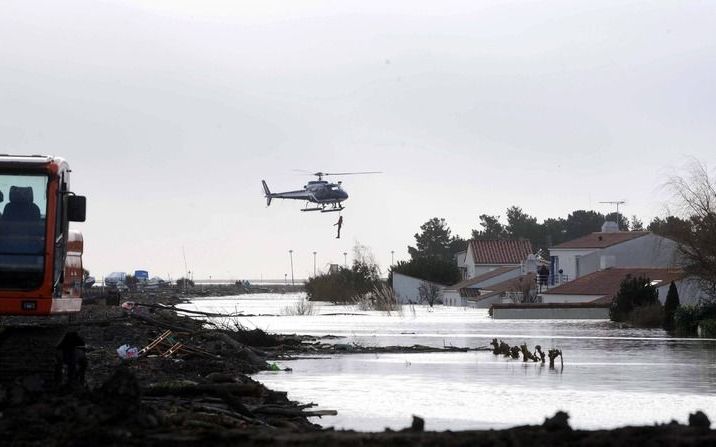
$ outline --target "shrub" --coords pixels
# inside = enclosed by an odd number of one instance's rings
[[[431,307],[435,304],[442,304],[441,295],[441,291],[439,287],[433,283],[424,281],[419,285],[418,291],[419,297],[421,302],[426,303]]]
[[[188,287],[194,287],[195,284],[193,280],[186,278],[183,277],[178,279],[177,278],[176,283],[177,287],[181,288]]]
[[[304,298],[297,302],[292,305],[285,307],[281,312],[282,315],[293,316],[314,315],[314,307],[313,303],[308,300]]]
[[[392,312],[402,312],[402,307],[398,302],[392,288],[382,282],[375,287],[372,293],[373,301],[375,310],[386,312],[389,314]]]
[[[314,301],[326,301],[336,303],[352,303],[356,297],[371,293],[380,284],[379,271],[377,265],[366,259],[356,259],[350,269],[346,268],[339,268],[337,271],[318,275],[309,279],[305,285],[305,289],[309,300]]]
[[[705,320],[700,320],[699,324],[701,331],[699,336],[711,338],[716,337],[716,319],[709,319]]]
[[[658,291],[651,283],[650,278],[640,277],[633,277],[628,274],[621,283],[620,288],[610,307],[610,318],[612,321],[623,322],[629,321],[635,308],[643,306],[649,306],[660,305],[658,298]]]
[[[676,332],[681,335],[695,335],[697,332],[699,324],[705,321],[712,320],[716,320],[716,304],[710,303],[711,304],[690,305],[680,306],[676,311],[674,315],[674,324]],[[706,323],[707,329],[708,329],[710,323]]]
[[[664,309],[662,305],[658,303],[654,305],[639,306],[634,308],[629,317],[629,321],[633,326],[645,328],[657,328],[662,326],[664,321]]]
[[[684,335],[696,334],[698,325],[699,309],[697,306],[689,305],[681,306],[674,312],[674,326],[677,333]]]
[[[382,283],[377,285],[370,293],[359,295],[354,298],[354,304],[359,310],[364,311],[373,310],[385,312],[389,315],[394,312],[402,315],[402,305],[397,300],[392,288],[384,283]]]
[[[674,328],[674,315],[675,311],[679,308],[680,304],[679,300],[678,291],[674,282],[672,281],[669,288],[665,302],[664,307],[664,311],[663,328],[668,331],[672,331]]]

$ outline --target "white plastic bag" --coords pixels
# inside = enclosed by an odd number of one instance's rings
[[[125,343],[117,349],[117,353],[120,358],[124,359],[137,358],[140,351],[135,347],[131,347]]]

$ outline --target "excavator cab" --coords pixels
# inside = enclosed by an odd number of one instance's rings
[[[57,157],[0,155],[0,315],[46,315],[79,312],[81,305],[81,291],[83,275],[82,259],[83,243],[81,233],[69,229],[69,221],[81,222],[85,221],[86,197],[76,195],[70,191],[70,168],[66,161]]]

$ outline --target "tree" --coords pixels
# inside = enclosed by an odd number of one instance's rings
[[[576,210],[569,214],[566,220],[565,229],[565,240],[572,240],[587,235],[591,233],[600,231],[605,219],[602,214],[594,211]]]
[[[435,304],[441,304],[440,293],[440,288],[433,283],[423,281],[420,285],[418,289],[418,294],[421,303],[427,303],[431,308]]]
[[[667,185],[673,194],[675,204],[677,209],[686,219],[689,223],[689,227],[680,229],[673,237],[679,244],[679,249],[682,255],[686,272],[695,276],[704,290],[710,297],[707,301],[716,303],[716,178],[710,174],[705,164],[693,160],[684,174],[672,176]]]
[[[635,215],[633,215],[629,224],[631,231],[643,231],[644,229],[643,222]]]
[[[451,236],[451,231],[444,218],[439,218],[435,217],[424,223],[420,228],[422,233],[416,233],[414,236],[416,240],[416,247],[408,247],[408,251],[413,259],[420,257],[433,256],[447,260],[451,258],[452,254],[450,250],[450,246],[453,239]]]
[[[133,275],[129,274],[127,274],[124,279],[124,283],[130,290],[134,290],[137,286],[138,282],[137,278]]]
[[[185,288],[190,287],[194,287],[194,283],[195,282],[190,279],[182,277],[182,278],[177,279],[176,282],[177,287],[184,289]]]
[[[656,287],[651,284],[651,280],[646,277],[634,277],[628,274],[620,284],[620,288],[613,300],[610,307],[610,320],[620,322],[629,321],[634,310],[641,307],[659,305],[658,294]]]
[[[619,231],[629,231],[629,219],[621,213],[613,212],[604,216],[604,221],[608,221],[618,223],[618,227]]]
[[[451,255],[467,250],[468,245],[468,241],[459,236],[454,236],[451,240],[449,246],[449,251]]]
[[[534,246],[542,245],[543,241],[539,240],[542,232],[536,218],[528,215],[518,206],[512,206],[506,210],[508,224],[505,228],[510,238],[515,240],[526,239],[531,241]]]
[[[310,301],[327,301],[335,303],[350,303],[376,290],[381,284],[380,271],[369,248],[360,244],[356,244],[353,249],[354,257],[351,268],[339,268],[336,272],[320,274],[309,278],[305,285],[305,290]]]
[[[451,285],[456,283],[462,280],[462,276],[456,264],[451,260],[447,260],[432,256],[415,258],[408,261],[400,261],[390,268],[389,281],[392,282],[392,275],[396,272],[415,278],[440,284]]]
[[[546,248],[566,242],[567,225],[566,220],[559,218],[556,219],[552,218],[544,219],[542,226],[543,239]]]
[[[674,282],[672,281],[670,285],[668,290],[667,295],[664,306],[664,319],[663,328],[668,331],[672,331],[674,328],[674,316],[676,312],[680,305],[678,291]]]
[[[505,239],[507,236],[507,232],[503,224],[500,223],[499,218],[501,216],[492,216],[484,214],[479,216],[481,230],[472,229],[472,239],[479,240],[494,240]]]
[[[647,226],[647,230],[664,237],[670,238],[676,240],[691,231],[691,223],[687,220],[674,216],[668,216],[664,218],[655,217]]]

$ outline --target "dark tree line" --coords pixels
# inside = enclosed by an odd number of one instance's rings
[[[500,240],[507,239],[530,240],[536,249],[544,249],[600,230],[605,220],[619,221],[620,231],[644,231],[643,222],[635,215],[630,219],[620,213],[603,214],[595,211],[575,210],[565,218],[549,218],[539,223],[537,218],[526,213],[519,206],[512,206],[506,210],[505,223],[500,216],[483,214],[479,216],[477,228],[472,230],[470,239],[483,240]],[[457,235],[453,235],[445,219],[434,217],[421,225],[420,232],[415,234],[416,245],[407,248],[412,259],[423,257],[435,257],[446,260],[451,260],[454,254],[467,248],[468,241]],[[679,225],[680,220],[671,216],[664,220],[657,218],[650,224],[648,229],[661,234],[670,231],[671,227]]]

